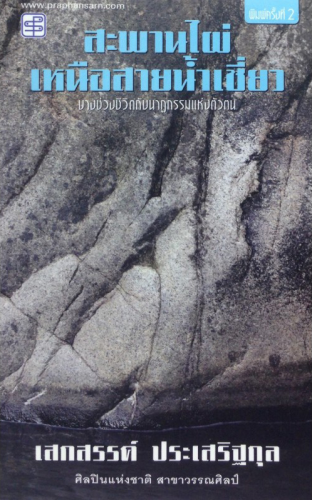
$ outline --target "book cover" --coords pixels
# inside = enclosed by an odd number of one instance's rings
[[[307,500],[311,497],[311,92],[311,5],[309,0],[155,0],[21,2],[1,0],[1,230],[1,381],[2,477],[1,500],[157,498]]]

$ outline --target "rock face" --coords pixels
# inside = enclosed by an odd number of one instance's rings
[[[311,376],[311,326],[309,312],[311,304],[311,217],[311,152],[309,147],[311,106],[311,33],[308,0],[302,2],[302,21],[296,26],[247,25],[243,19],[243,2],[212,0],[206,9],[199,2],[159,0],[152,2],[139,0],[122,11],[104,11],[48,12],[48,36],[43,40],[24,40],[19,33],[20,12],[7,1],[2,12],[3,27],[1,125],[2,159],[1,206],[1,322],[2,342],[1,377],[2,417],[6,419],[76,426],[147,427],[159,425],[206,422],[221,411],[278,406],[301,407],[309,401]],[[182,30],[186,19],[201,19],[201,29],[219,30],[223,21],[232,23],[232,56],[205,56],[200,67],[218,67],[235,54],[246,56],[248,68],[280,68],[286,71],[286,92],[244,93],[228,96],[236,99],[236,111],[96,111],[78,110],[78,99],[95,98],[81,93],[32,93],[29,84],[31,68],[63,68],[78,58],[83,58],[83,33],[85,29]],[[135,55],[108,54],[104,62],[117,69],[127,59],[130,66],[158,68],[184,67],[182,55],[158,56],[152,53]],[[90,67],[104,67],[102,54],[90,56]],[[145,94],[145,98],[172,98],[172,94],[159,95]],[[182,98],[203,98],[199,91]]]

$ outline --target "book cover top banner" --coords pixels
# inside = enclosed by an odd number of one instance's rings
[[[7,480],[3,500],[53,498],[69,483],[67,499],[102,494],[93,498],[175,498],[171,486],[178,485],[180,498],[245,499],[238,472],[242,472],[250,488],[262,485],[267,500],[307,500],[312,490],[306,474],[312,462],[304,439],[312,429],[302,422],[310,418],[312,361],[311,354],[311,6],[309,0],[179,0],[131,0],[93,3],[60,1],[37,3],[2,0],[1,13],[1,214],[0,219],[1,259],[1,417],[5,422],[5,474],[16,484],[12,491]],[[44,490],[41,480],[51,461],[52,472],[64,479],[54,491]],[[219,428],[214,431],[194,430],[198,426],[245,420],[246,426]],[[78,469],[79,462],[102,462],[102,470],[89,470]],[[135,490],[140,482],[123,481],[130,474],[140,474],[146,490]],[[186,463],[192,463],[194,494],[188,488]],[[105,466],[112,476],[124,479],[109,485],[104,480]],[[166,484],[153,478],[153,466],[159,476],[171,475]],[[31,488],[24,477],[29,461],[32,467]],[[148,470],[130,468],[143,461],[151,466]]]

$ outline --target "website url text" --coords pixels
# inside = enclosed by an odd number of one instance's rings
[[[60,10],[76,10],[80,9],[87,10],[94,10],[98,9],[103,10],[125,10],[125,4],[119,3],[103,3],[99,4],[93,3],[78,3],[74,2],[64,3],[31,3],[21,3],[21,7],[24,9],[37,11],[57,9]]]

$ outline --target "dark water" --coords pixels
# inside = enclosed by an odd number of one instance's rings
[[[63,429],[54,427],[25,424],[1,423],[1,500],[47,500],[62,499],[66,500],[133,499],[143,500],[152,499],[265,500],[312,500],[312,441],[311,422],[297,423],[242,423],[238,422],[195,428],[147,432]],[[189,460],[178,462],[152,462],[152,445],[159,445],[161,441],[166,441],[171,445],[180,445],[186,449],[193,446],[228,441],[233,445],[271,445],[280,446],[281,454],[279,463],[264,463],[264,467],[259,467],[254,463],[249,463],[245,466],[234,466],[226,462],[196,462]],[[138,441],[138,462],[83,462],[35,461],[35,445],[49,445],[53,444],[66,445],[128,445],[132,439]],[[133,477],[151,474],[153,484],[75,484],[75,476],[78,472],[86,477],[93,473],[103,477]],[[239,484],[224,485],[190,484],[157,484],[157,477],[180,477],[185,478],[214,477],[219,473],[224,478],[239,474]]]

